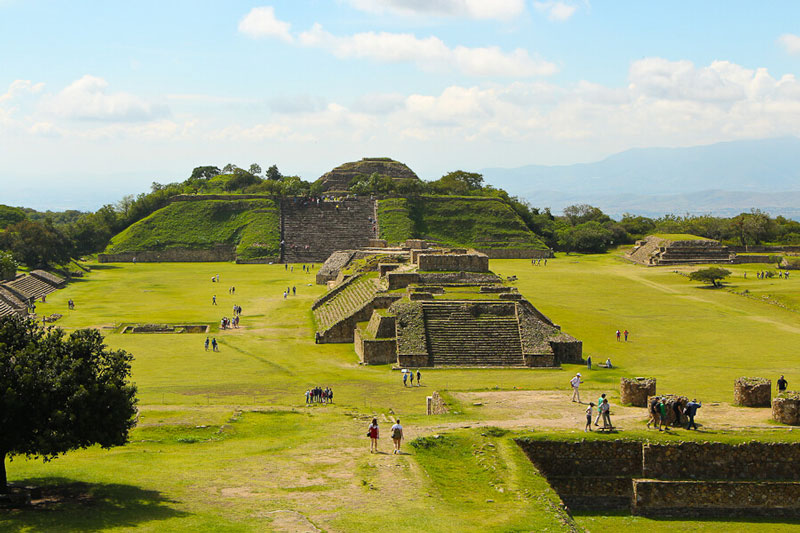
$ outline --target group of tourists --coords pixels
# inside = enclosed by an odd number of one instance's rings
[[[75,309],[75,305],[73,300],[71,299],[69,299],[68,302],[68,308],[69,310],[73,310]]]
[[[290,295],[296,295],[296,286],[292,286],[294,287],[287,287],[283,294],[283,298],[285,299]]]
[[[218,347],[218,343],[215,338],[211,338],[211,341],[207,336],[204,343],[205,351],[209,351],[209,344],[212,348],[212,351],[217,352],[219,351]]]
[[[651,397],[648,407],[649,417],[647,424],[648,430],[653,424],[660,431],[669,430],[669,411],[667,405],[662,397]],[[694,420],[698,409],[703,405],[694,398],[683,407],[679,401],[672,404],[673,418],[673,426],[681,427],[682,414],[687,420],[686,430],[690,430],[693,426],[696,431],[698,427]]]
[[[216,276],[212,276],[211,281],[214,282],[219,282],[219,274],[214,275]]]
[[[379,453],[378,447],[379,431],[378,423],[376,418],[374,418],[368,427],[367,435],[370,439],[370,453]],[[400,446],[403,439],[403,428],[398,418],[393,426],[391,426],[391,437],[394,445],[393,454],[400,454]]]
[[[757,271],[757,279],[766,279],[775,277],[775,273],[771,271]],[[789,272],[787,269],[786,271],[778,270],[776,275],[781,279],[789,279]],[[745,275],[746,278],[746,272]]]
[[[600,363],[599,362],[598,367],[609,369],[613,368],[612,362],[611,361],[608,357],[604,363]],[[587,356],[586,360],[587,368],[587,369],[592,370],[592,360],[591,356]]]
[[[220,324],[220,329],[225,330],[231,328],[239,328],[239,322],[240,318],[237,313],[232,319],[225,317],[222,318]]]
[[[404,387],[409,385],[407,384],[410,379],[410,386],[413,387],[414,385],[414,370],[409,370],[403,369],[402,373],[403,375],[403,381]],[[421,386],[421,373],[419,369],[416,372],[417,386]]]
[[[538,266],[542,265],[542,261],[544,262],[542,266],[547,266],[547,258],[541,258],[537,259],[533,258],[535,259],[531,259],[531,264],[534,266]]]
[[[603,423],[602,430],[612,430],[613,428],[610,417],[610,405],[605,393],[602,393],[597,402],[597,416],[594,422],[594,426],[598,426],[601,419]],[[586,423],[584,431],[592,432],[591,424],[592,426],[593,409],[596,405],[592,402],[590,402],[585,412],[586,414]]]
[[[323,388],[319,386],[306,390],[305,394],[306,404],[319,403],[325,404],[333,402],[333,390],[329,387]]]
[[[622,339],[624,335],[624,341],[627,342],[629,337],[629,331],[626,329],[622,331],[618,330],[616,330],[616,339],[619,343]]]

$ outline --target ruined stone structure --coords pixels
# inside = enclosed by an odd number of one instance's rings
[[[317,181],[325,192],[332,191],[348,191],[351,181],[359,175],[368,176],[377,173],[397,180],[406,179],[419,180],[419,178],[409,167],[402,163],[388,158],[364,158],[359,161],[345,163],[322,175]]]
[[[648,398],[656,395],[656,378],[650,378],[641,377],[631,378],[626,378],[622,377],[620,385],[620,399],[621,403],[639,407],[648,407]]]
[[[283,242],[282,262],[297,263],[323,262],[336,250],[356,249],[369,246],[370,240],[378,236],[371,221],[377,218],[375,201],[367,198],[347,198],[340,201],[331,201],[308,204],[291,199],[281,200],[281,233]]]
[[[449,411],[446,403],[441,396],[437,391],[433,391],[432,395],[426,398],[426,411],[428,415],[432,415],[445,414]]]
[[[787,391],[776,396],[772,401],[772,415],[774,420],[781,423],[791,425],[800,425],[800,393],[793,391]]]
[[[126,262],[172,262],[223,262],[232,261],[236,258],[234,247],[230,245],[220,245],[213,248],[207,249],[173,248],[158,250],[131,252],[125,252],[110,254],[98,253],[98,262],[103,263]]]
[[[21,274],[11,281],[0,283],[0,316],[15,314],[22,316],[27,315],[29,304],[65,286],[67,280],[42,270],[33,270],[29,275]]]
[[[563,332],[512,287],[505,286],[497,276],[488,271],[488,258],[483,254],[462,249],[428,249],[418,246],[413,249],[377,249],[333,253],[323,267],[319,281],[328,282],[335,273],[338,284],[313,305],[317,342],[356,342],[355,350],[363,364],[395,363],[402,367],[469,366],[555,367],[562,363],[582,363],[582,343]]]
[[[726,246],[721,245],[718,241],[707,239],[681,240],[671,240],[651,235],[642,240],[636,242],[635,246],[626,253],[626,258],[632,261],[649,266],[655,266],[702,263],[730,263],[735,254],[731,253]]]
[[[516,441],[536,467],[541,471],[566,505],[573,509],[629,510],[634,514],[650,516],[800,516],[800,482],[800,443],[748,443],[736,445],[717,443],[684,442],[677,444],[655,444],[624,440],[571,442],[523,438]]]
[[[736,380],[734,384],[734,403],[738,405],[749,407],[770,407],[771,403],[771,380],[763,378],[741,377]]]

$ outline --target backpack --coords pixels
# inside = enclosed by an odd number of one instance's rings
[[[396,426],[392,428],[391,433],[391,438],[394,439],[399,439],[401,436],[401,428]]]

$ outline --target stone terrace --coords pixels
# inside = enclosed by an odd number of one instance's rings
[[[726,246],[721,245],[718,241],[708,239],[686,240],[670,240],[661,238],[657,236],[648,236],[645,240],[639,241],[626,255],[628,259],[646,265],[668,265],[702,263],[730,263],[733,256]]]
[[[346,318],[362,307],[372,299],[378,289],[376,278],[362,275],[355,278],[337,294],[314,309],[314,313],[318,330],[325,331]]]
[[[6,288],[22,299],[36,299],[56,291],[57,287],[35,276],[24,276],[4,284]]]
[[[524,366],[518,320],[516,316],[514,303],[503,303],[495,304],[483,303],[477,304],[461,302],[443,303],[423,303],[423,309],[428,349],[433,366],[451,365],[482,366]]]
[[[318,205],[306,205],[290,200],[283,200],[281,204],[282,234],[284,245],[282,260],[287,263],[322,263],[335,251],[345,249],[356,249],[368,246],[370,241],[376,234],[373,230],[373,223],[369,221],[376,218],[375,201],[368,199],[348,199],[337,202],[322,202]]]

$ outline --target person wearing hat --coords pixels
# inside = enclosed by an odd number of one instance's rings
[[[573,402],[577,401],[578,403],[582,403],[580,399],[579,390],[579,386],[582,382],[581,377],[581,373],[577,373],[570,381],[570,383],[573,389],[573,395],[572,400]]]

